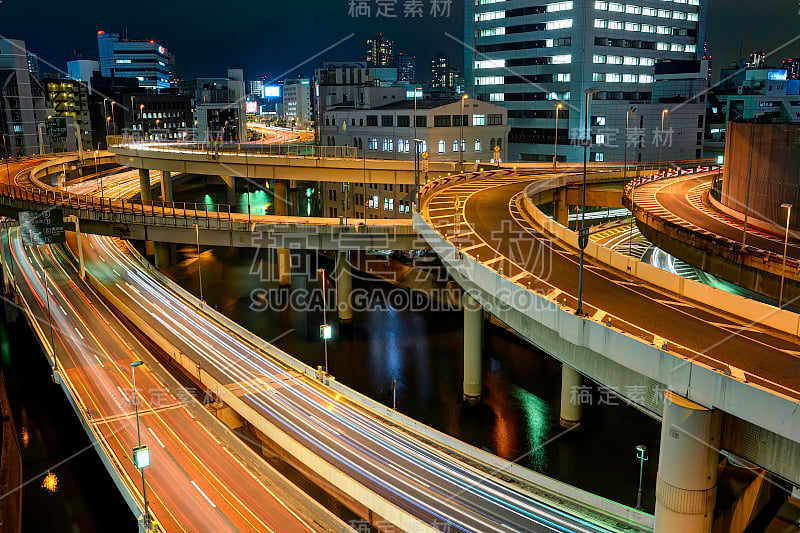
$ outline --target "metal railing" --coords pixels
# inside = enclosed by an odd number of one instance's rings
[[[320,146],[302,143],[282,144],[246,143],[192,141],[181,142],[169,141],[144,141],[138,138],[126,136],[108,136],[108,148],[127,148],[137,150],[160,152],[191,153],[200,153],[215,158],[221,155],[240,155],[274,157],[278,156],[289,157],[339,159],[356,160],[360,159],[358,148],[349,146]]]

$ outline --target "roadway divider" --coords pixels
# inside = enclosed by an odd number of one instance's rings
[[[658,268],[602,246],[591,241],[586,249],[586,255],[611,267],[658,287],[742,319],[752,325],[760,324],[784,333],[794,336],[800,335],[800,314],[783,309],[727,292]],[[577,233],[563,226],[543,213],[531,200],[552,184],[544,183],[534,183],[527,187],[523,196],[518,202],[519,210],[530,222],[546,231],[556,239],[577,249]],[[564,176],[562,185],[582,181],[582,176]]]
[[[596,522],[599,515],[610,521],[625,523],[629,528],[649,530],[653,528],[653,516],[590,493],[538,473],[454,438],[390,408],[342,384],[334,379],[329,379],[325,384],[378,419],[389,422],[400,429],[418,437],[423,443],[441,449],[461,459],[484,475],[492,475],[495,481],[510,485],[533,498],[571,514]],[[224,328],[234,333],[257,349],[307,377],[312,382],[317,382],[318,371],[270,344],[199,300],[153,266],[129,243],[125,241],[127,250],[151,276],[181,297],[183,301],[204,314]],[[516,478],[516,482],[509,484],[504,478]],[[197,373],[196,365],[192,364],[189,372]]]

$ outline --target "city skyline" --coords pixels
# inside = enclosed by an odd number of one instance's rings
[[[287,4],[253,6],[234,0],[231,7],[210,17],[198,16],[204,10],[188,10],[188,4],[177,2],[157,6],[163,16],[156,26],[146,13],[153,13],[147,1],[140,12],[114,14],[113,8],[90,9],[64,14],[62,23],[43,32],[29,12],[30,8],[20,3],[2,3],[0,11],[15,21],[14,28],[2,28],[2,37],[25,40],[29,50],[40,56],[42,73],[56,70],[47,63],[63,70],[69,59],[97,59],[96,31],[114,31],[133,39],[155,40],[164,44],[177,57],[177,73],[184,78],[207,76],[228,68],[243,68],[248,79],[271,78],[286,71],[288,76],[313,73],[313,63],[300,65],[325,49],[329,49],[313,62],[363,59],[365,41],[379,31],[395,42],[395,48],[416,55],[420,65],[428,64],[437,51],[448,55],[454,65],[463,68],[464,47],[448,35],[463,38],[463,2],[452,2],[449,16],[432,16],[428,9],[411,23],[402,14],[402,3],[398,3],[398,18],[376,17],[374,10],[367,16],[351,16],[347,2],[338,3],[311,1],[316,16],[307,18],[306,8]],[[798,15],[796,3],[784,0],[777,5],[754,5],[743,0],[736,0],[723,5],[720,1],[710,2],[708,34],[715,79],[719,70],[753,50],[771,51],[796,37],[789,27],[777,25],[768,33],[747,33],[747,27],[769,27],[770,21]],[[294,25],[268,24],[268,31],[225,32],[225,22],[234,23],[233,16],[247,10],[249,19],[300,20],[308,35],[292,35],[297,31]],[[800,57],[800,42],[796,41],[773,56],[776,64],[787,57]],[[225,38],[220,40],[206,38],[213,31]],[[427,68],[418,73],[427,78]]]

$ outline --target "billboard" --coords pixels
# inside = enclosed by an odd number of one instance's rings
[[[262,98],[276,98],[281,96],[281,86],[263,86],[262,91]]]
[[[258,102],[254,101],[247,101],[246,104],[246,113],[251,114],[256,114],[258,111]]]

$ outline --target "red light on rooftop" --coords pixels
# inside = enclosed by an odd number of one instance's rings
[[[105,32],[101,30],[97,32],[98,35],[102,35],[106,33]]]

